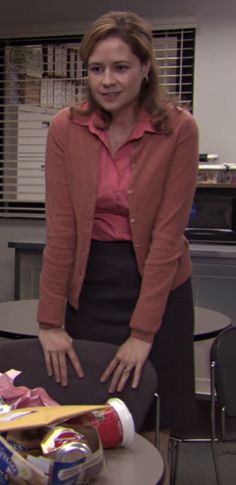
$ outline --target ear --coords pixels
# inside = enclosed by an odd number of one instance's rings
[[[142,73],[144,78],[148,78],[148,76],[150,69],[151,65],[150,61],[145,62],[147,63],[142,64]]]

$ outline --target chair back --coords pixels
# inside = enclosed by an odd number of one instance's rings
[[[214,383],[217,396],[217,400],[221,407],[225,406],[226,414],[231,417],[236,416],[236,378],[235,380],[236,372],[236,326],[232,325],[218,334],[212,345],[210,355],[211,362],[214,362]]]
[[[125,402],[133,417],[136,431],[140,431],[144,420],[156,392],[157,388],[157,378],[155,370],[151,363],[147,361],[144,367],[141,382],[137,389],[133,390],[128,382],[123,392],[111,394],[108,392],[109,382],[105,383],[100,383],[100,378],[102,374],[117,350],[115,345],[99,342],[80,340],[73,343],[85,373],[84,378],[78,378],[70,362],[68,360],[68,376],[69,382],[68,386],[64,387],[55,382],[54,378],[47,375],[42,348],[37,338],[28,338],[26,339],[0,341],[0,372],[5,372],[12,368],[21,371],[21,374],[16,378],[15,385],[24,385],[31,389],[38,387],[44,388],[50,396],[60,404],[103,404],[111,397],[119,397]]]

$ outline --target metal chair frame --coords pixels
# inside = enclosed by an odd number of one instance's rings
[[[211,446],[212,455],[217,485],[223,485],[216,444],[220,442],[236,441],[236,432],[235,436],[228,438],[226,430],[226,419],[232,417],[236,417],[236,412],[235,405],[228,418],[227,409],[227,401],[229,402],[230,398],[225,395],[223,378],[216,374],[221,365],[221,356],[217,355],[217,346],[220,345],[226,333],[233,332],[236,338],[236,326],[231,325],[231,326],[221,332],[215,339],[211,347],[210,364],[210,377],[211,387],[208,401],[209,405],[209,418],[210,432],[208,436],[193,437],[181,435],[181,431],[173,432],[170,437],[170,451],[169,455],[170,459],[170,467],[171,471],[170,481],[171,485],[175,485],[177,477],[179,452],[179,447],[180,443],[200,443],[209,442]],[[217,419],[220,412],[220,425],[218,430]]]
[[[160,398],[157,392],[154,394],[156,401],[156,418],[154,434],[154,443],[157,448],[159,448],[160,430]]]
[[[216,362],[212,360],[211,365],[211,441],[211,447],[214,466],[216,475],[217,485],[221,485],[222,481],[217,453],[215,443],[220,440],[216,438],[216,405],[215,382],[215,374]],[[225,437],[225,405],[221,410],[221,434],[222,432],[221,441]]]

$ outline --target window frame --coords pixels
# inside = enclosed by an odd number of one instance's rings
[[[4,180],[5,174],[8,167],[7,162],[4,158],[4,137],[6,138],[4,131],[4,112],[6,105],[5,101],[6,97],[5,79],[6,71],[6,61],[5,56],[6,48],[17,46],[34,46],[42,45],[43,52],[46,45],[62,45],[79,44],[82,38],[82,35],[67,35],[27,37],[4,39],[0,39],[0,218],[20,218],[45,219],[45,202],[24,201],[8,201],[6,197],[4,199],[4,192],[6,184]],[[175,86],[181,86],[181,90],[189,81],[191,90],[187,108],[193,113],[194,72],[195,38],[196,32],[196,28],[191,26],[177,27],[173,26],[171,27],[153,28],[153,37],[154,41],[160,38],[177,38],[177,44],[176,79]],[[185,38],[191,32],[191,41]],[[175,94],[178,102],[178,92],[173,94]],[[15,190],[17,194],[17,182],[16,182]],[[190,75],[186,72],[190,69]],[[16,159],[16,164],[18,163],[18,159]],[[43,56],[43,64],[45,60]],[[14,106],[19,106],[19,103]]]

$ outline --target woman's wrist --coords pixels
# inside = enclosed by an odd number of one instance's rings
[[[39,321],[39,328],[43,330],[50,330],[64,328],[60,325],[54,324],[44,323],[40,323]]]

